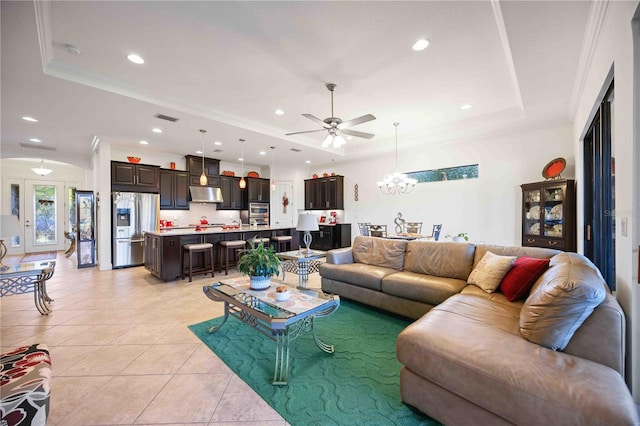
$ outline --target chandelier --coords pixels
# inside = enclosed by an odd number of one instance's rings
[[[396,171],[388,175],[386,175],[382,181],[378,181],[377,184],[382,193],[387,195],[404,194],[411,192],[414,188],[418,180],[409,177],[405,174]],[[398,165],[397,133],[398,122],[394,122],[395,129],[395,137],[396,151],[395,155],[396,169],[397,171]]]
[[[32,168],[32,171],[37,174],[41,176],[45,176],[51,173],[54,170],[49,169],[44,167],[44,160],[41,160],[41,162],[40,167],[34,168]]]

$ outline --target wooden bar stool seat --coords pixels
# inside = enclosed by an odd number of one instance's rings
[[[244,249],[247,244],[245,240],[230,240],[228,241],[222,241],[219,243],[220,249],[220,272],[222,271],[222,267],[223,257],[224,255],[225,271],[225,275],[228,275],[230,253],[230,250],[233,255],[234,260],[237,255],[237,250]]]
[[[280,235],[282,236],[275,236],[271,237],[271,241],[274,243],[276,252],[280,252],[287,251],[287,245],[289,245],[289,250],[291,246],[292,237],[290,236]]]
[[[184,280],[187,269],[189,277],[189,282],[192,282],[192,277],[194,272],[197,274],[207,273],[211,272],[212,277],[214,277],[214,255],[213,244],[209,243],[201,243],[199,244],[187,244],[183,245],[183,256],[181,264],[181,278]],[[203,253],[202,263],[202,267],[194,271],[193,264],[193,255]],[[188,270],[185,266],[184,261],[188,258]],[[207,268],[207,255],[209,255],[209,265]]]

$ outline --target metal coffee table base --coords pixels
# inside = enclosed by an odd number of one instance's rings
[[[259,331],[276,343],[275,363],[273,385],[287,385],[289,372],[289,344],[304,334],[312,334],[315,344],[323,351],[330,354],[334,353],[334,346],[324,342],[316,335],[314,322],[316,317],[320,318],[328,316],[336,310],[339,305],[333,305],[287,324],[279,322],[269,324],[263,313],[253,310],[250,306],[233,304],[213,293],[209,287],[203,287],[204,292],[212,301],[224,301],[224,317],[221,324],[211,327],[208,332],[213,333],[220,329],[231,315]]]

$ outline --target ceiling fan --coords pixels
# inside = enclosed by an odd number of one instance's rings
[[[324,149],[332,144],[334,148],[338,148],[346,143],[345,139],[342,134],[361,138],[370,139],[376,135],[370,133],[362,132],[348,129],[351,127],[377,119],[371,113],[354,119],[343,122],[340,118],[334,117],[333,104],[333,93],[337,85],[332,83],[327,83],[326,86],[331,93],[331,117],[322,120],[311,114],[301,114],[305,117],[321,125],[321,129],[312,130],[289,133],[285,135],[291,135],[324,131],[326,130],[328,134],[321,145]]]

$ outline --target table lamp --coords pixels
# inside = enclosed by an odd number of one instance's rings
[[[18,217],[14,215],[2,215],[0,218],[0,268],[6,269],[6,265],[3,264],[3,260],[6,255],[8,250],[4,242],[5,239],[9,239],[15,236],[20,234],[20,225]]]
[[[297,223],[296,230],[300,231],[304,231],[304,235],[303,240],[306,246],[306,252],[311,253],[310,246],[312,239],[310,231],[318,231],[319,229],[315,215],[308,214],[299,214]]]

